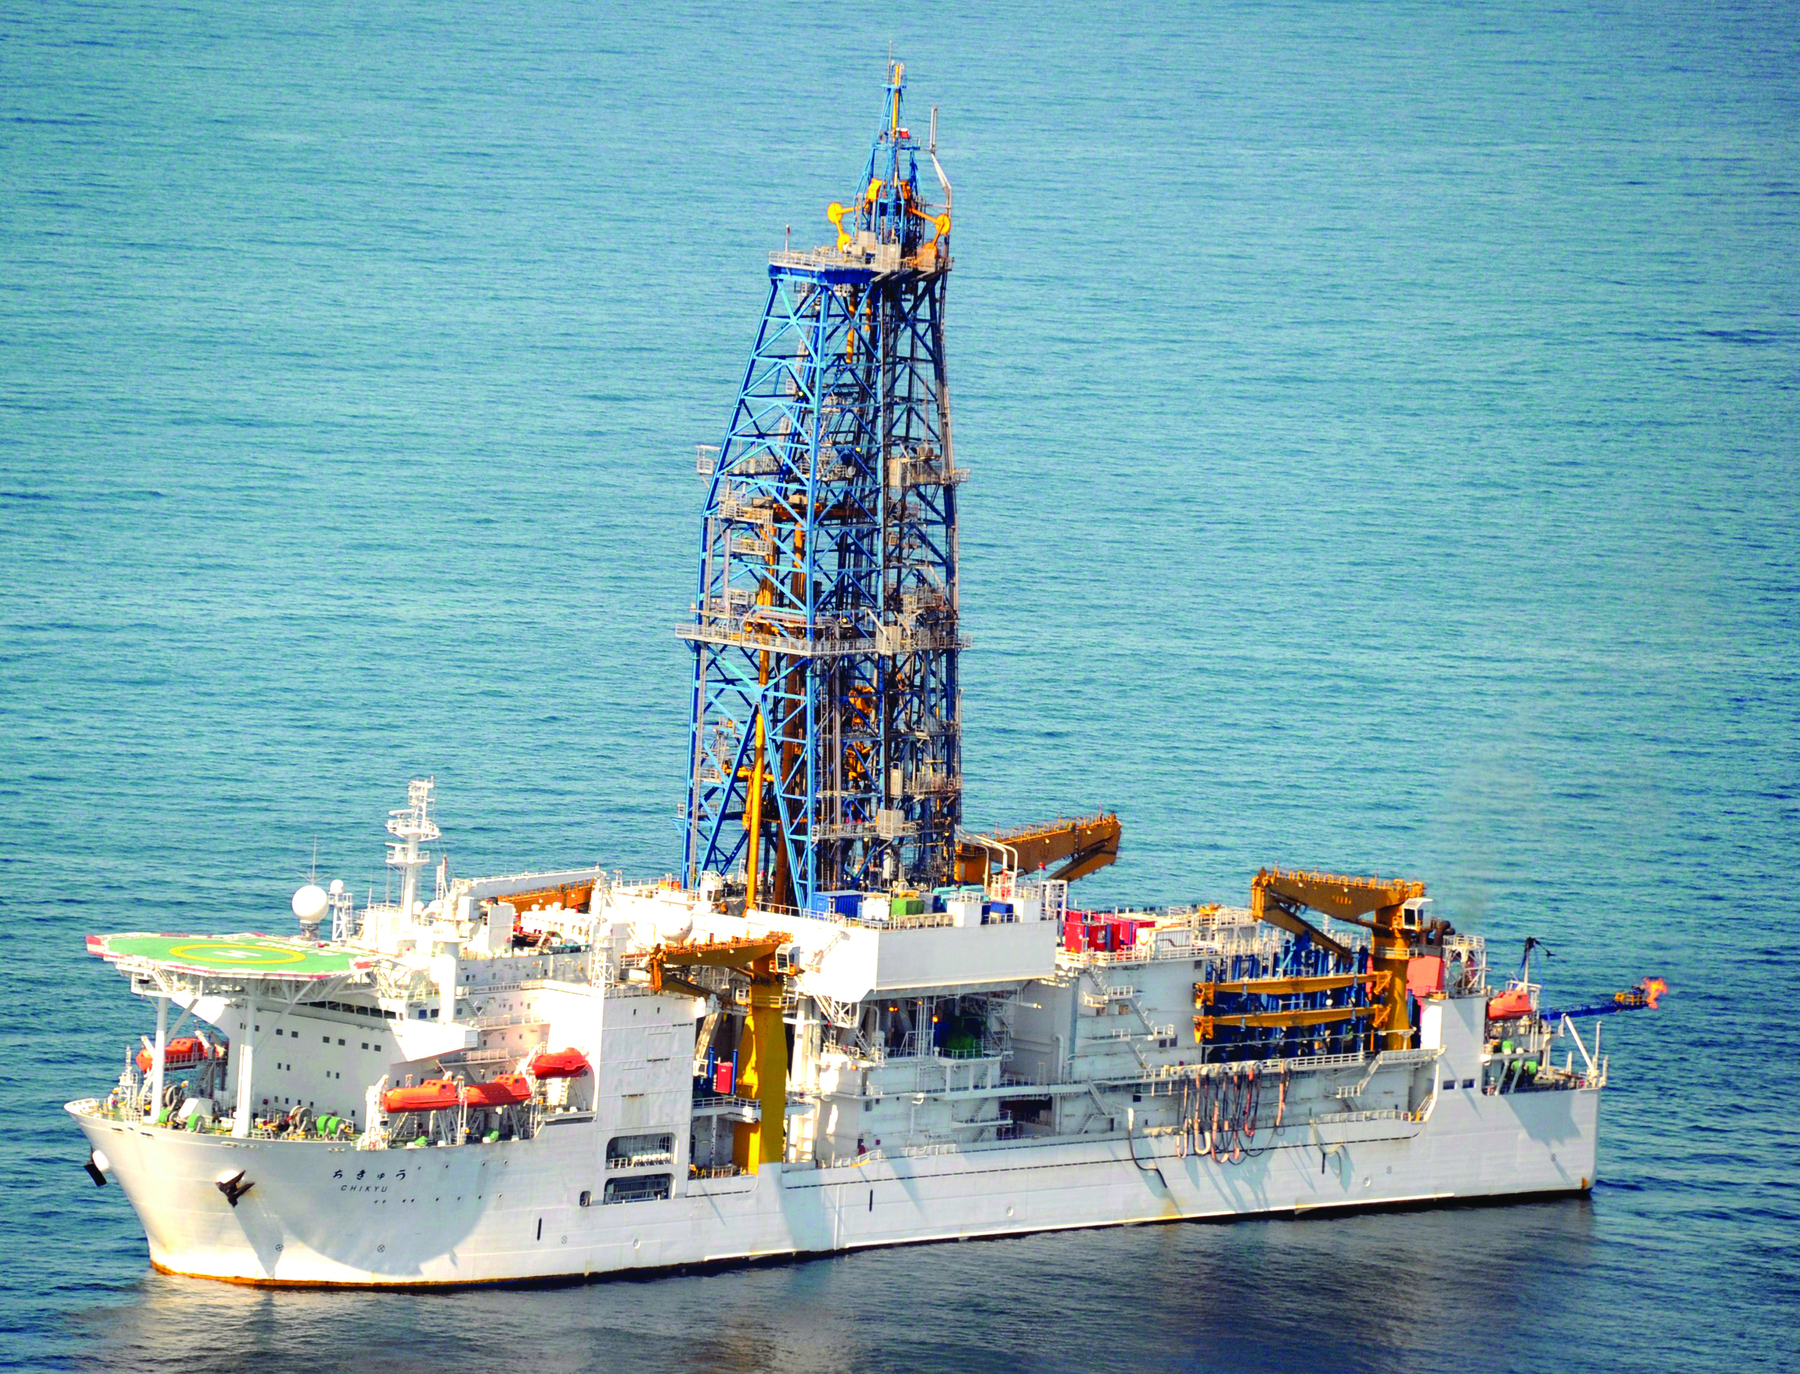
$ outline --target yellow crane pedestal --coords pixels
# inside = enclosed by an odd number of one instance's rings
[[[734,1130],[733,1161],[737,1167],[754,1174],[764,1163],[785,1159],[785,1119],[787,1076],[787,1039],[782,1014],[783,986],[780,977],[773,974],[772,956],[756,963],[770,965],[766,972],[753,965],[743,1049],[740,1094],[756,1098],[761,1112],[758,1121],[737,1124]]]
[[[776,953],[793,938],[785,932],[769,932],[751,937],[693,942],[677,941],[661,944],[644,958],[653,991],[677,991],[700,997],[713,997],[715,991],[668,972],[676,968],[723,967],[747,972],[750,979],[748,1013],[740,1046],[739,1096],[753,1096],[760,1108],[759,1120],[734,1126],[733,1163],[752,1174],[764,1164],[784,1160],[788,1059],[786,1033],[782,1013],[786,976],[776,969]]]

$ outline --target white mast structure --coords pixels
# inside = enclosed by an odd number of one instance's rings
[[[412,779],[408,786],[408,807],[391,811],[386,829],[396,838],[388,843],[387,865],[399,871],[401,878],[401,896],[397,907],[386,908],[375,943],[384,953],[395,953],[403,931],[417,919],[421,909],[418,896],[419,874],[431,857],[421,846],[438,839],[441,832],[429,815],[435,779]]]

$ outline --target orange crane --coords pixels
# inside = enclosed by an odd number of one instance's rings
[[[1061,880],[1075,880],[1116,862],[1122,831],[1117,815],[1104,811],[1088,817],[1027,826],[987,835],[966,835],[958,839],[955,868],[956,881],[964,883],[984,883],[993,867],[1028,875],[1057,862],[1062,866],[1048,876]]]
[[[777,968],[777,953],[793,939],[785,932],[769,932],[748,937],[703,941],[663,942],[643,958],[654,992],[671,991],[704,998],[716,995],[714,991],[667,971],[676,968],[723,967],[749,974],[749,1008],[740,1047],[740,1094],[754,1097],[760,1104],[760,1120],[738,1125],[734,1141],[734,1163],[753,1175],[763,1163],[784,1159],[788,1067],[787,1040],[781,1011],[786,974]]]
[[[1354,877],[1318,872],[1263,868],[1252,882],[1251,911],[1255,918],[1296,934],[1306,934],[1316,943],[1343,957],[1352,951],[1305,919],[1300,912],[1308,910],[1373,931],[1372,960],[1374,971],[1387,976],[1371,990],[1379,997],[1385,1013],[1373,1018],[1386,1042],[1376,1048],[1405,1048],[1412,1031],[1407,1012],[1407,967],[1419,929],[1417,910],[1407,904],[1426,895],[1423,882]]]

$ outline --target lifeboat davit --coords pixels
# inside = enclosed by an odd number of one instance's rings
[[[418,1086],[393,1088],[386,1091],[383,1097],[384,1110],[391,1113],[438,1110],[458,1107],[458,1086],[452,1079],[428,1079]]]
[[[527,1079],[521,1074],[501,1074],[489,1082],[468,1084],[464,1091],[464,1102],[471,1107],[499,1107],[519,1104],[529,1100],[532,1090]]]
[[[589,1071],[590,1066],[586,1058],[578,1049],[541,1052],[530,1064],[530,1074],[538,1080],[554,1078],[573,1078]]]
[[[1531,999],[1529,989],[1515,987],[1488,1001],[1487,1016],[1489,1020],[1506,1020],[1530,1015],[1532,1011]]]
[[[178,1037],[168,1041],[165,1048],[164,1067],[186,1067],[201,1063],[207,1058],[206,1047],[199,1039],[192,1037]],[[151,1072],[154,1066],[154,1055],[151,1049],[140,1049],[136,1057],[137,1066],[141,1072]]]

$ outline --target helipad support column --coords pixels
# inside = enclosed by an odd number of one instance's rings
[[[165,1079],[165,1064],[168,1034],[168,1012],[169,998],[159,993],[156,997],[157,1015],[155,1044],[153,1055],[149,1109],[147,1115],[153,1123],[162,1107]]]
[[[232,1130],[232,1136],[245,1139],[249,1134],[251,1105],[253,1057],[256,1025],[255,1021],[256,1007],[253,983],[247,986],[245,1002],[245,1028],[240,1040],[232,1049],[237,1062],[237,1084],[236,1107]]]

